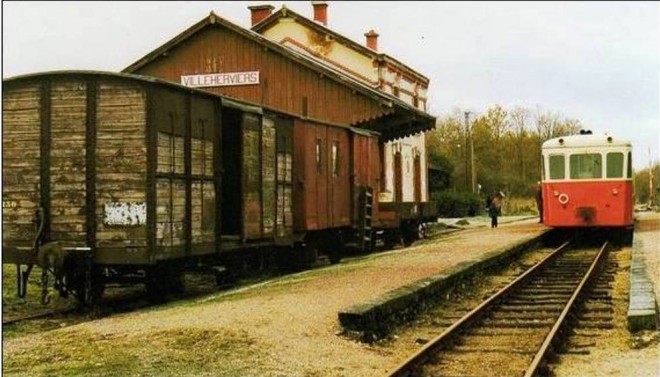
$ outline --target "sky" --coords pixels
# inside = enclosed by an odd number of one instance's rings
[[[660,160],[660,2],[517,2],[372,2],[328,1],[328,27],[359,43],[365,43],[364,33],[373,28],[379,33],[378,49],[430,78],[428,112],[440,117],[460,108],[478,115],[497,103],[507,109],[521,106],[533,110],[552,111],[580,121],[597,134],[605,132],[628,139],[634,144],[634,169],[640,169]],[[311,1],[115,2],[2,2],[2,78],[34,72],[69,69],[120,71],[208,15],[211,11],[242,27],[250,27],[249,5],[271,4],[278,10],[282,5],[313,19]]]

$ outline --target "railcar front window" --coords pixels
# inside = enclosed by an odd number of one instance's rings
[[[550,179],[565,179],[565,159],[563,155],[555,155],[553,156],[549,156]]]
[[[570,156],[570,179],[594,179],[602,177],[602,156],[599,154],[578,154]]]
[[[623,162],[624,160],[623,153],[619,152],[612,152],[607,154],[607,164],[606,168],[607,172],[607,178],[623,178]]]

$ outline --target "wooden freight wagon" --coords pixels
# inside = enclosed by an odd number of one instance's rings
[[[162,290],[170,274],[179,272],[178,261],[215,255],[219,250],[221,178],[221,97],[151,78],[102,72],[69,71],[34,74],[3,80],[3,263],[19,264],[19,295],[24,293],[28,270],[20,267],[38,264],[53,271],[61,288],[88,302],[99,295],[105,283],[141,276],[151,289]]]
[[[32,265],[37,264],[52,272],[62,293],[68,292],[89,303],[98,298],[106,284],[114,282],[145,282],[148,289],[160,294],[179,287],[181,272],[187,266],[226,264],[237,254],[243,257],[250,248],[281,245],[294,246],[305,234],[294,235],[293,196],[293,119],[252,105],[153,78],[103,72],[68,71],[34,74],[4,80],[3,105],[3,262],[19,266],[19,294],[24,296],[26,280]],[[44,274],[43,289],[45,296],[47,280]]]

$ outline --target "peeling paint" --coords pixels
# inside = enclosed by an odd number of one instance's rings
[[[104,214],[104,225],[115,225],[134,226],[146,224],[146,203],[126,202],[111,202],[105,203]]]

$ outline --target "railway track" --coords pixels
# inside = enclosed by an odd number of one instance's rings
[[[3,318],[2,324],[3,326],[14,325],[18,323],[27,321],[34,320],[44,319],[61,315],[65,315],[73,313],[77,308],[67,308],[65,309],[55,310],[57,309],[48,310],[37,313],[25,314],[27,315],[14,316],[7,318]]]
[[[565,243],[537,264],[457,321],[391,372],[389,377],[436,376],[532,376],[545,370],[547,357],[552,354],[553,346],[563,333],[564,326],[577,306],[579,297],[584,296],[587,286],[592,283],[600,266],[606,259],[609,243],[604,243],[601,248],[583,249],[571,249],[569,243]]]

